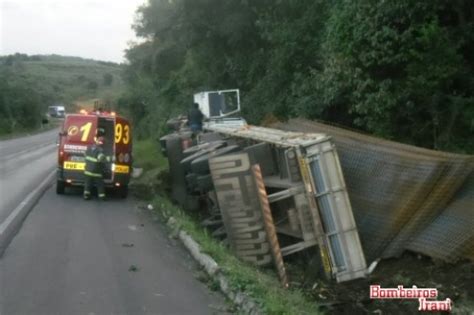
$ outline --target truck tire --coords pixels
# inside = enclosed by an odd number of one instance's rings
[[[193,192],[196,190],[197,190],[197,175],[193,173],[191,173],[186,175],[186,185],[188,189],[188,192],[192,193]]]
[[[210,174],[206,174],[208,175],[197,176],[196,181],[197,189],[202,192],[207,192],[213,189],[214,188],[213,185],[212,178]]]
[[[167,157],[167,149],[166,144],[168,135],[166,136],[164,136],[159,139],[160,150],[164,157]]]
[[[60,195],[64,194],[65,192],[65,182],[60,180],[57,180],[56,183],[56,193]]]
[[[195,212],[199,211],[200,207],[200,200],[199,196],[191,194],[187,194],[186,198],[184,201],[184,203],[183,208],[188,212]]]
[[[129,189],[128,190],[128,185],[124,185],[119,188],[117,188],[117,192],[120,198],[125,199],[128,197],[128,193]]]

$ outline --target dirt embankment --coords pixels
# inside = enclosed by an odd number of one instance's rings
[[[408,252],[400,257],[381,261],[369,278],[338,284],[322,280],[324,276],[310,268],[318,262],[310,260],[317,258],[297,257],[290,263],[289,271],[292,281],[321,305],[322,309],[332,314],[419,314],[418,308],[419,304],[418,300],[370,300],[369,295],[370,285],[379,285],[384,288],[397,288],[400,284],[405,288],[416,286],[420,288],[437,288],[439,301],[449,298],[453,301],[453,314],[472,314],[474,310],[474,262],[468,261],[460,261],[454,264],[449,264],[416,254]]]

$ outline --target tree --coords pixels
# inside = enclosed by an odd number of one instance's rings
[[[461,114],[473,100],[472,95],[472,80],[468,74],[469,63],[460,51],[462,42],[442,20],[443,15],[454,13],[445,1],[383,1],[368,0],[359,2],[341,1],[333,8],[328,24],[327,39],[325,43],[325,53],[324,71],[316,84],[322,96],[329,106],[345,104],[343,108],[353,115],[355,125],[379,135],[421,145],[438,148],[446,147],[456,131],[455,125],[468,127]]]
[[[113,75],[109,73],[105,73],[103,76],[103,84],[106,86],[110,86],[113,82]]]
[[[40,94],[36,91],[36,87],[32,84],[24,80],[14,77],[11,69],[0,67],[0,134],[9,133],[19,130],[30,130],[38,127],[41,123],[41,113],[42,103]]]
[[[98,83],[96,81],[92,80],[88,82],[87,87],[90,90],[96,90],[98,87]]]
[[[198,91],[236,87],[241,90],[243,114],[248,121],[257,124],[269,113],[281,119],[297,116],[320,119],[358,128],[384,137],[431,148],[462,150],[473,150],[474,112],[473,100],[474,82],[472,71],[474,60],[474,11],[468,0],[411,0],[389,1],[367,0],[355,1],[343,0],[325,1],[321,0],[251,1],[219,0],[151,0],[138,10],[138,19],[133,29],[144,40],[127,50],[128,67],[125,72],[125,79],[129,86],[127,96],[139,110],[137,119],[142,124],[162,125],[167,116],[184,111],[192,100],[192,94]],[[142,130],[154,130],[150,126]]]

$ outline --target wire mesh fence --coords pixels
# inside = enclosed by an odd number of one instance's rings
[[[385,140],[317,122],[300,119],[296,119],[283,123],[279,123],[276,127],[285,130],[327,134],[332,137],[339,155],[357,225],[366,257],[369,262],[376,259],[397,256],[407,249],[440,259],[448,261],[464,258],[474,259],[474,156],[434,151]]]

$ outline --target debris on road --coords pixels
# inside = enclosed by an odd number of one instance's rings
[[[139,271],[139,268],[135,265],[131,265],[128,270],[130,272],[135,272]]]

